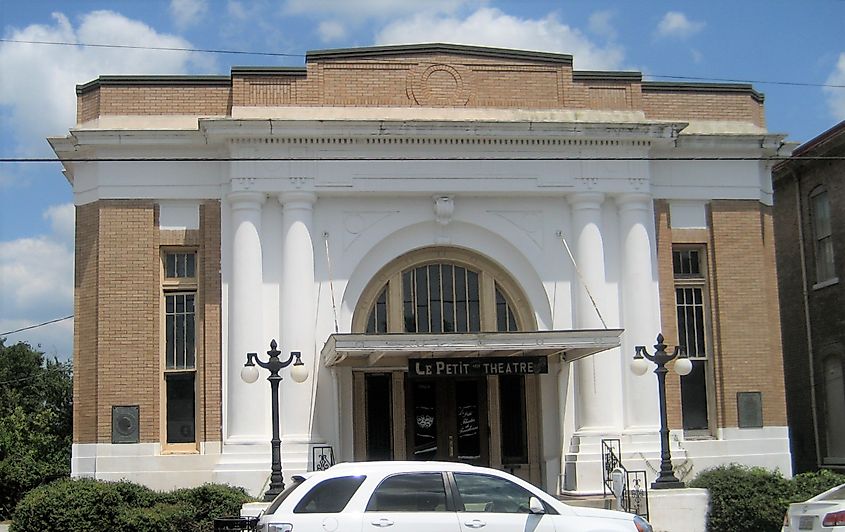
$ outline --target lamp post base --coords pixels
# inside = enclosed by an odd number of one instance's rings
[[[678,481],[661,481],[657,480],[651,484],[651,489],[682,489],[686,487],[684,482]]]

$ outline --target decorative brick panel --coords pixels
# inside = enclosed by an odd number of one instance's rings
[[[202,283],[200,288],[202,295],[202,315],[201,342],[204,350],[200,381],[202,388],[198,400],[201,414],[198,423],[198,436],[205,441],[222,441],[222,321],[222,292],[220,271],[221,265],[221,212],[220,201],[210,200],[202,204],[200,210],[200,227],[201,239],[199,251],[202,262]]]
[[[724,120],[748,122],[761,127],[765,127],[763,104],[756,101],[751,95],[745,94],[704,92],[698,93],[686,91],[676,92],[661,90],[660,92],[642,91],[643,109],[647,118],[651,119],[684,121],[689,120]]]

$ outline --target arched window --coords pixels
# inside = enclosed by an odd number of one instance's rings
[[[384,268],[373,280],[363,294],[353,320],[353,330],[374,334],[393,332],[416,333],[447,333],[510,332],[536,329],[533,316],[525,306],[518,286],[502,268],[488,259],[465,250],[448,248],[427,248],[409,253]],[[360,323],[364,314],[366,322]]]

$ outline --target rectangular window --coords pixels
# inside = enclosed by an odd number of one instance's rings
[[[506,465],[511,464],[528,464],[528,458],[525,393],[525,387],[524,376],[518,375],[500,375],[498,379],[499,383],[501,438],[501,447],[502,463]]]
[[[831,225],[831,215],[827,191],[821,191],[814,194],[811,198],[811,212],[814,236],[816,269],[816,282],[822,282],[835,278],[834,252]]]
[[[368,460],[391,460],[393,447],[392,438],[392,381],[391,374],[376,374],[368,373],[365,377],[366,403],[366,430],[367,438],[366,443]]]
[[[674,249],[673,254],[673,266],[675,282],[676,312],[679,345],[692,361],[692,371],[687,375],[680,378],[683,427],[685,431],[705,431],[709,429],[708,406],[708,398],[709,366],[707,326],[707,292],[703,249]]]
[[[164,388],[162,396],[163,402],[164,439],[166,445],[185,444],[196,444],[196,389],[197,349],[196,345],[197,323],[197,295],[198,287],[196,267],[196,251],[163,252],[163,280],[162,284],[164,309],[163,324],[163,376]]]

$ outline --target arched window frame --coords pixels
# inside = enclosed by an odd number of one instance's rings
[[[478,272],[481,315],[481,332],[493,332],[497,331],[496,310],[496,288],[500,290],[512,310],[519,331],[533,331],[537,329],[536,318],[519,286],[503,267],[490,259],[472,251],[461,248],[447,247],[430,247],[415,250],[402,255],[381,269],[371,280],[360,297],[353,316],[352,331],[359,333],[366,332],[370,311],[383,290],[387,287],[387,333],[404,333],[402,289],[402,273],[412,268],[431,264],[444,263],[454,264]]]

